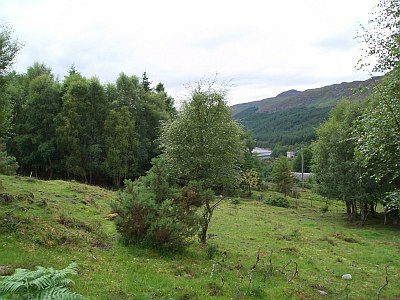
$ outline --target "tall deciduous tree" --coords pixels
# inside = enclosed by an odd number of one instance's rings
[[[356,147],[357,157],[359,161],[369,172],[374,179],[379,182],[390,181],[396,188],[400,188],[400,169],[399,167],[400,155],[400,71],[396,69],[387,75],[372,97],[369,105],[357,122],[356,126],[356,130],[358,137]]]
[[[298,154],[295,158],[293,162],[293,170],[296,172],[300,172],[305,171],[303,172],[307,173],[311,172],[311,170],[312,150],[308,147],[304,147],[306,148],[301,149]]]
[[[148,92],[143,95],[142,111],[144,115],[140,116],[140,120],[137,124],[143,151],[146,155],[145,159],[142,160],[140,168],[142,172],[149,169],[151,165],[150,163],[152,158],[160,154],[157,140],[160,134],[161,123],[171,118],[170,109],[167,105],[166,100],[169,97],[164,93],[156,93]]]
[[[259,176],[256,170],[254,169],[246,169],[242,175],[243,179],[243,183],[248,186],[248,195],[251,196],[252,190],[252,188],[254,188],[258,185],[259,181]]]
[[[57,135],[60,147],[64,150],[64,162],[66,170],[69,174],[83,178],[86,178],[87,174],[85,155],[87,149],[85,141],[82,140],[82,134],[84,131],[84,120],[83,115],[87,108],[88,101],[87,97],[88,91],[88,87],[87,80],[77,73],[74,73],[65,78],[63,85],[62,109],[58,117],[59,124],[57,128]]]
[[[365,221],[367,214],[368,204],[375,201],[378,194],[374,192],[380,189],[371,181],[367,179],[363,180],[362,176],[366,170],[360,166],[356,160],[354,155],[355,143],[352,130],[352,124],[356,120],[360,113],[360,108],[364,104],[356,102],[342,101],[331,111],[330,118],[317,129],[317,140],[312,144],[313,154],[313,162],[312,169],[315,174],[318,189],[319,193],[326,197],[344,200],[347,210],[349,222],[357,211],[357,203],[360,203],[361,220]]]
[[[143,118],[145,118],[143,106],[143,101],[142,97],[143,93],[138,77],[134,76],[130,77],[123,73],[121,73],[118,78],[116,82],[116,89],[117,95],[116,104],[120,107],[124,106],[128,107],[130,114],[132,115],[135,126],[136,133],[140,142],[136,148],[135,156],[137,159],[137,163],[134,168],[130,168],[129,173],[130,177],[136,177],[144,172],[141,167],[143,161],[148,161],[147,148],[147,139],[142,139],[142,130],[141,132]]]
[[[9,96],[6,92],[6,83],[5,79],[0,76],[0,138],[6,137],[5,136],[8,131],[9,131],[11,123],[11,119],[12,109],[11,100]]]
[[[94,176],[99,173],[104,155],[103,142],[103,134],[102,130],[107,113],[107,98],[104,89],[96,78],[88,79],[83,77],[78,73],[73,72],[64,80],[62,101],[63,103],[59,119],[59,124],[57,131],[60,143],[65,150],[65,164],[67,171],[88,181],[92,182]]]
[[[104,88],[96,77],[88,80],[88,107],[87,107],[84,121],[85,125],[83,141],[88,144],[88,151],[87,155],[88,163],[89,182],[92,183],[94,177],[100,176],[102,163],[104,160],[104,141],[103,128],[109,109],[109,103],[108,103]]]
[[[109,174],[113,179],[114,186],[120,186],[121,180],[127,176],[131,165],[134,164],[135,157],[134,156],[135,146],[137,146],[136,136],[134,133],[134,121],[127,107],[123,106],[120,110],[111,110],[105,122],[104,129],[105,148],[106,156],[104,164],[104,168],[107,174]]]
[[[273,184],[274,182],[276,186],[276,190],[279,192],[284,193],[285,197],[290,193],[294,185],[294,179],[291,173],[291,169],[290,164],[287,158],[283,156],[280,156],[274,163],[272,171],[272,178]]]
[[[205,188],[210,188],[217,192],[224,191],[236,186],[240,181],[240,174],[238,166],[243,157],[243,146],[240,138],[241,130],[237,123],[231,117],[231,111],[226,102],[227,89],[216,87],[212,84],[199,83],[192,89],[190,97],[183,105],[176,119],[166,123],[162,130],[161,145],[164,150],[164,154],[169,163],[173,166],[179,177],[187,181],[197,180],[201,182]]]
[[[399,65],[400,59],[400,0],[379,0],[376,10],[372,13],[374,17],[369,21],[368,27],[362,27],[360,37],[364,45],[364,54],[359,61],[359,67],[362,69],[372,67],[372,72],[382,72],[390,70]]]
[[[59,87],[58,83],[54,81],[51,75],[45,74],[33,78],[29,84],[27,100],[23,106],[23,111],[24,123],[18,122],[18,134],[16,141],[21,162],[26,169],[39,171],[47,173],[50,178],[52,177],[55,165],[59,159],[57,152],[55,119],[61,108],[61,102],[59,94]]]
[[[380,0],[374,15],[367,28],[363,27],[363,38],[365,49],[365,56],[360,59],[360,67],[364,68],[372,65],[374,71],[389,71],[382,83],[378,86],[371,98],[370,105],[357,123],[356,130],[359,136],[356,148],[359,160],[372,174],[377,181],[388,180],[394,183],[396,187],[400,189],[400,173],[398,165],[400,149],[400,140],[399,136],[400,128],[400,0]]]
[[[396,207],[395,211],[400,215],[400,198],[391,196],[400,194],[400,170],[399,166],[400,156],[400,39],[400,0],[380,0],[373,19],[369,23],[369,27],[364,29],[363,36],[365,48],[365,56],[360,59],[360,68],[372,67],[372,71],[388,72],[383,81],[377,88],[371,98],[370,104],[358,121],[355,126],[358,137],[356,144],[356,152],[358,161],[373,179],[392,191],[388,196],[389,201],[384,209],[391,210]]]
[[[63,104],[59,119],[60,125],[57,130],[60,141],[66,150],[65,157],[65,162],[67,170],[71,173],[92,182],[93,178],[100,172],[104,154],[103,132],[102,131],[108,110],[107,98],[103,87],[96,78],[88,79],[83,77],[78,73],[72,72],[64,81],[64,95],[62,96]]]
[[[6,79],[7,82],[4,95],[9,98],[12,108],[11,118],[12,122],[12,126],[10,128],[6,143],[7,151],[14,156],[15,156],[19,162],[19,159],[17,147],[15,140],[19,133],[20,124],[26,120],[23,116],[23,106],[26,101],[28,92],[28,87],[26,83],[26,77],[22,74],[18,74],[14,71],[7,74]]]
[[[237,186],[241,181],[239,166],[243,156],[243,146],[240,138],[241,130],[238,125],[231,117],[231,111],[226,103],[227,89],[216,86],[212,83],[205,83],[200,82],[193,87],[189,98],[183,105],[176,119],[166,123],[162,128],[161,143],[166,161],[178,178],[187,183],[192,182],[197,182],[197,191],[206,191],[210,189],[218,193],[223,193]],[[202,230],[200,237],[201,242],[205,242],[207,230],[215,205],[211,205],[211,197],[204,197],[204,208]]]
[[[16,161],[15,157],[9,156],[7,154],[5,150],[5,145],[0,143],[0,174],[4,174],[11,175],[15,174],[18,167],[18,163]],[[1,179],[0,181],[0,188],[1,186]]]
[[[55,143],[55,132],[56,124],[54,120],[61,108],[60,91],[59,83],[54,78],[51,69],[43,64],[36,62],[28,68],[26,74],[18,74],[13,72],[8,75],[7,93],[12,100],[13,110],[12,116],[13,120],[10,137],[7,141],[7,148],[12,155],[15,155],[20,165],[19,172],[23,174],[30,174],[31,171],[38,171],[34,174],[49,178],[57,167],[61,157],[56,156],[57,150]]]
[[[21,48],[21,43],[17,40],[13,38],[12,34],[12,30],[4,23],[0,23],[0,76],[4,76],[10,69],[14,61],[17,54]]]
[[[312,169],[315,174],[318,192],[322,195],[329,198],[334,198],[343,200],[346,204],[349,221],[355,212],[356,197],[359,192],[358,186],[359,178],[354,157],[354,144],[350,137],[351,122],[354,118],[346,122],[350,112],[350,103],[342,101],[331,111],[329,119],[316,130],[317,140],[312,144],[313,154],[313,164]]]
[[[21,47],[21,45],[18,41],[13,38],[11,29],[3,23],[0,23],[0,138],[4,137],[4,136],[8,131],[10,127],[11,115],[12,109],[11,99],[7,96],[6,91],[6,82],[5,76],[8,72],[12,66],[16,56]]]
[[[123,73],[120,74],[116,81],[116,90],[117,102],[119,106],[127,106],[132,114],[135,113],[139,113],[140,104],[141,100],[141,89],[140,85],[139,80],[135,75],[130,77]],[[107,89],[110,91],[112,89]]]

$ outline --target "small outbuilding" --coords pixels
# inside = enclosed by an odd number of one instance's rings
[[[296,156],[296,152],[292,151],[288,151],[287,154],[287,158],[290,159],[294,159]]]

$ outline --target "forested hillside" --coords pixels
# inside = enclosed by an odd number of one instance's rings
[[[18,162],[20,174],[50,179],[55,178],[74,179],[95,184],[102,184],[119,186],[125,178],[135,178],[145,173],[150,167],[151,159],[160,153],[156,143],[159,133],[160,122],[167,120],[176,113],[172,98],[165,92],[163,84],[159,82],[154,88],[145,72],[141,78],[121,73],[114,83],[102,84],[96,77],[86,78],[73,67],[69,71],[69,75],[60,80],[54,75],[51,69],[43,64],[35,63],[22,74],[11,72],[3,77],[4,85],[3,96],[10,104],[10,124],[8,133],[4,135],[8,154]]]
[[[309,144],[315,137],[315,128],[319,126],[327,117],[329,112],[336,104],[339,100],[344,98],[351,99],[363,99],[371,92],[372,88],[382,77],[374,77],[365,81],[358,81],[347,83],[336,84],[315,89],[306,90],[302,92],[294,90],[287,91],[280,94],[275,97],[253,102],[235,105],[233,107],[233,117],[238,120],[247,128],[252,132],[259,146],[272,148],[277,145]]]

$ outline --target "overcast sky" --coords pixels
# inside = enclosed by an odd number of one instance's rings
[[[15,68],[18,72],[23,72],[36,61],[51,66],[54,73],[63,78],[72,64],[86,77],[96,76],[103,82],[115,82],[120,72],[140,77],[145,70],[152,83],[163,82],[168,93],[178,101],[184,93],[185,85],[205,77],[213,77],[217,72],[220,80],[229,81],[232,85],[229,103],[233,104],[263,99],[292,88],[302,90],[346,81],[363,80],[370,77],[368,72],[356,71],[355,66],[360,55],[360,43],[355,40],[360,24],[366,25],[376,4],[377,0],[219,0],[158,0],[127,1],[117,0],[0,0],[0,18],[14,28],[14,36],[25,44],[18,57]]]

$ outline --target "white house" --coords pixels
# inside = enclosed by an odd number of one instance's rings
[[[296,155],[296,152],[290,151],[288,151],[287,154],[287,158],[290,159],[294,159]]]
[[[260,158],[264,159],[266,158],[270,158],[272,153],[272,150],[264,148],[256,147],[252,150],[252,153],[256,155]]]
[[[313,174],[311,173],[307,173],[295,172],[291,172],[291,173],[297,180],[302,181],[303,178],[305,180],[303,181],[308,181]]]

